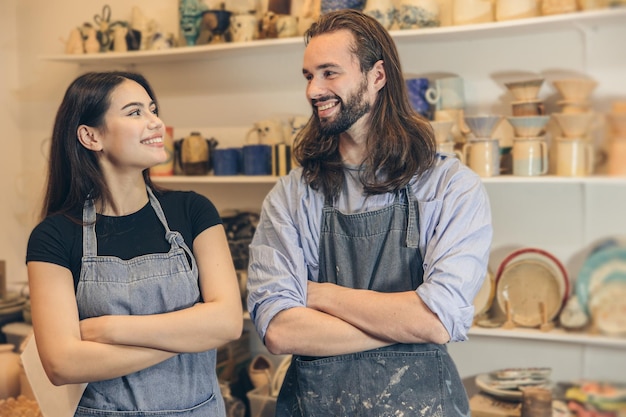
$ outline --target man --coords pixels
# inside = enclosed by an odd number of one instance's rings
[[[296,140],[294,152],[301,166],[280,180],[264,201],[260,222],[250,248],[248,311],[270,353],[294,355],[277,401],[277,416],[460,416],[469,414],[467,395],[444,343],[465,340],[473,317],[473,300],[485,275],[492,233],[489,202],[479,177],[450,155],[436,155],[432,129],[410,106],[395,45],[386,30],[373,19],[353,9],[324,14],[305,34],[306,46],[303,63],[307,97],[314,113]]]

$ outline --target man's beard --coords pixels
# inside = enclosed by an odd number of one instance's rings
[[[323,119],[318,117],[320,124],[320,132],[326,136],[333,136],[344,132],[350,128],[353,124],[370,111],[371,105],[364,99],[367,88],[367,80],[364,80],[359,89],[355,94],[347,98],[345,102],[341,99],[339,104],[340,108],[339,114],[332,119]]]

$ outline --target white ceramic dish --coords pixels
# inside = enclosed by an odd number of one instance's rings
[[[523,248],[512,253],[501,263],[496,276],[496,298],[499,306],[506,314],[508,306],[514,324],[524,327],[537,327],[544,323],[544,314],[542,310],[542,302],[545,307],[545,319],[550,322],[556,317],[567,300],[569,293],[569,281],[565,269],[559,260],[551,254],[543,250],[535,248]]]
[[[474,317],[478,317],[484,314],[488,311],[492,304],[495,297],[495,280],[493,274],[488,270],[485,277],[482,285],[474,299],[473,305],[474,307]]]
[[[545,380],[529,379],[519,382],[521,383],[516,384],[514,388],[507,389],[499,387],[498,385],[505,386],[502,382],[506,380],[498,380],[487,373],[476,375],[475,382],[478,388],[486,393],[498,398],[508,400],[521,400],[523,395],[522,391],[517,388],[527,386],[545,386],[549,385],[549,382]]]

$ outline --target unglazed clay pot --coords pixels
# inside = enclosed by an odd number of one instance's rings
[[[2,370],[0,373],[0,399],[11,397],[17,397],[20,393],[20,362],[19,355],[13,351],[15,345],[11,344],[0,344],[0,370]]]

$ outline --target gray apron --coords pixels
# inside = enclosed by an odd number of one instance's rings
[[[326,357],[307,357],[294,355],[278,398],[276,417],[340,417],[355,416],[372,417],[395,416],[470,416],[467,395],[455,366],[444,345],[425,343],[421,344],[397,344],[364,352]],[[320,282],[331,282],[346,287],[386,292],[414,291],[423,281],[422,259],[418,249],[417,204],[408,187],[397,193],[393,205],[366,213],[342,214],[327,202],[323,210],[320,243]]]
[[[178,232],[170,230],[159,202],[148,187],[149,200],[164,228],[164,237],[171,245],[169,252],[149,254],[126,260],[111,256],[98,256],[95,228],[96,213],[91,199],[85,203],[83,213],[83,255],[80,278],[76,295],[80,319],[105,315],[147,315],[173,311],[189,307],[200,301],[197,265],[192,253]],[[182,353],[149,368],[121,377],[88,384],[75,415],[76,417],[129,416],[224,417],[225,410],[216,375],[216,350],[197,353]]]

